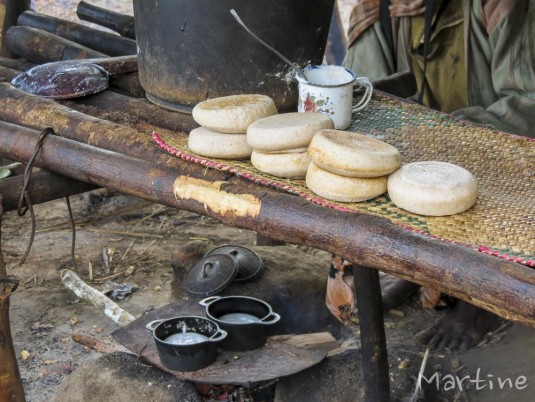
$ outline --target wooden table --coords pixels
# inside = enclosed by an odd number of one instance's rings
[[[472,303],[507,318],[531,325],[535,325],[535,272],[531,268],[405,230],[383,218],[369,215],[348,213],[320,206],[296,196],[241,179],[231,174],[184,161],[167,154],[155,145],[150,135],[151,124],[143,124],[135,127],[119,126],[108,121],[74,113],[57,102],[27,95],[4,83],[0,85],[0,123],[0,156],[26,162],[31,158],[39,131],[30,128],[54,127],[59,136],[47,136],[35,162],[36,166],[83,182],[105,187],[147,200],[219,219],[229,225],[248,229],[277,240],[306,245],[339,255],[355,264],[364,363],[363,370],[370,376],[367,380],[367,401],[388,400],[388,371],[378,275],[378,269],[425,286],[429,286]],[[6,210],[14,202],[5,200]]]

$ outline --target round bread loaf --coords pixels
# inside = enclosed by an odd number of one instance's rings
[[[263,152],[268,152],[284,150],[307,147],[315,133],[323,129],[334,128],[334,124],[332,120],[328,115],[321,113],[306,113],[294,112],[274,115],[257,120],[248,127],[247,132],[247,137],[249,145],[256,150]]]
[[[306,184],[309,189],[319,196],[331,200],[341,202],[361,202],[379,196],[387,191],[387,176],[370,178],[358,178],[341,176],[325,170],[317,166],[314,162],[310,162],[306,176]]]
[[[401,156],[399,151],[394,147],[384,142],[362,134],[337,130],[322,130],[315,134],[309,146],[308,151],[314,163],[324,169],[343,176],[352,177],[378,177],[388,175],[399,168],[401,163]]]
[[[277,113],[276,106],[272,98],[264,95],[254,94],[243,94],[214,98],[199,103],[192,109],[192,115],[194,119],[198,124],[211,130],[223,133],[241,134],[245,134],[248,126],[252,123],[257,120]]]
[[[309,162],[309,157],[307,152],[293,153],[265,153],[253,150],[251,157],[251,162],[254,167],[263,172],[268,173],[274,176],[286,178],[301,179],[305,178]]]
[[[403,166],[397,171],[389,176],[388,183],[388,193],[393,203],[400,208],[416,214],[431,216],[453,215],[467,210],[475,204],[477,197],[477,180],[469,171],[457,165],[445,162],[433,161],[424,161],[411,163]]]
[[[188,139],[188,148],[193,152],[199,155],[208,157],[224,159],[248,159],[252,153],[252,149],[247,143],[246,134],[226,134],[213,131],[203,127],[198,127],[190,132]]]

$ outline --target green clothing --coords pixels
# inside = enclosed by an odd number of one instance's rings
[[[489,33],[487,19],[483,12],[481,0],[462,0],[462,14],[454,3],[461,4],[461,0],[453,0],[444,12],[435,29],[430,41],[430,55],[427,68],[427,76],[431,91],[424,99],[424,103],[432,107],[481,124],[490,125],[499,130],[535,138],[535,0],[519,0],[511,11],[501,14]],[[382,79],[398,71],[412,70],[420,88],[421,84],[421,58],[416,50],[422,38],[416,37],[423,29],[422,17],[405,17],[398,19],[396,61],[396,69],[379,23],[367,29],[349,49],[343,64],[361,76],[367,76],[373,80]],[[465,52],[460,52],[461,46]]]

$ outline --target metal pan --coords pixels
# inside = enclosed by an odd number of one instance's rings
[[[11,82],[16,88],[28,93],[52,99],[66,99],[80,97],[97,93],[107,88],[109,84],[109,75],[138,71],[137,55],[116,57],[52,62],[36,66],[16,76]]]

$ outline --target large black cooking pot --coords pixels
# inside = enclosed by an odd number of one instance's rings
[[[257,93],[271,96],[280,111],[296,111],[297,103],[296,83],[292,80],[289,67],[275,55],[259,43],[240,26],[230,13],[229,9],[234,9],[249,28],[257,35],[300,67],[310,64],[321,64],[322,62],[335,0],[133,0],[139,67],[139,77],[148,99],[161,106],[188,112],[199,102],[210,98],[245,93]]]

